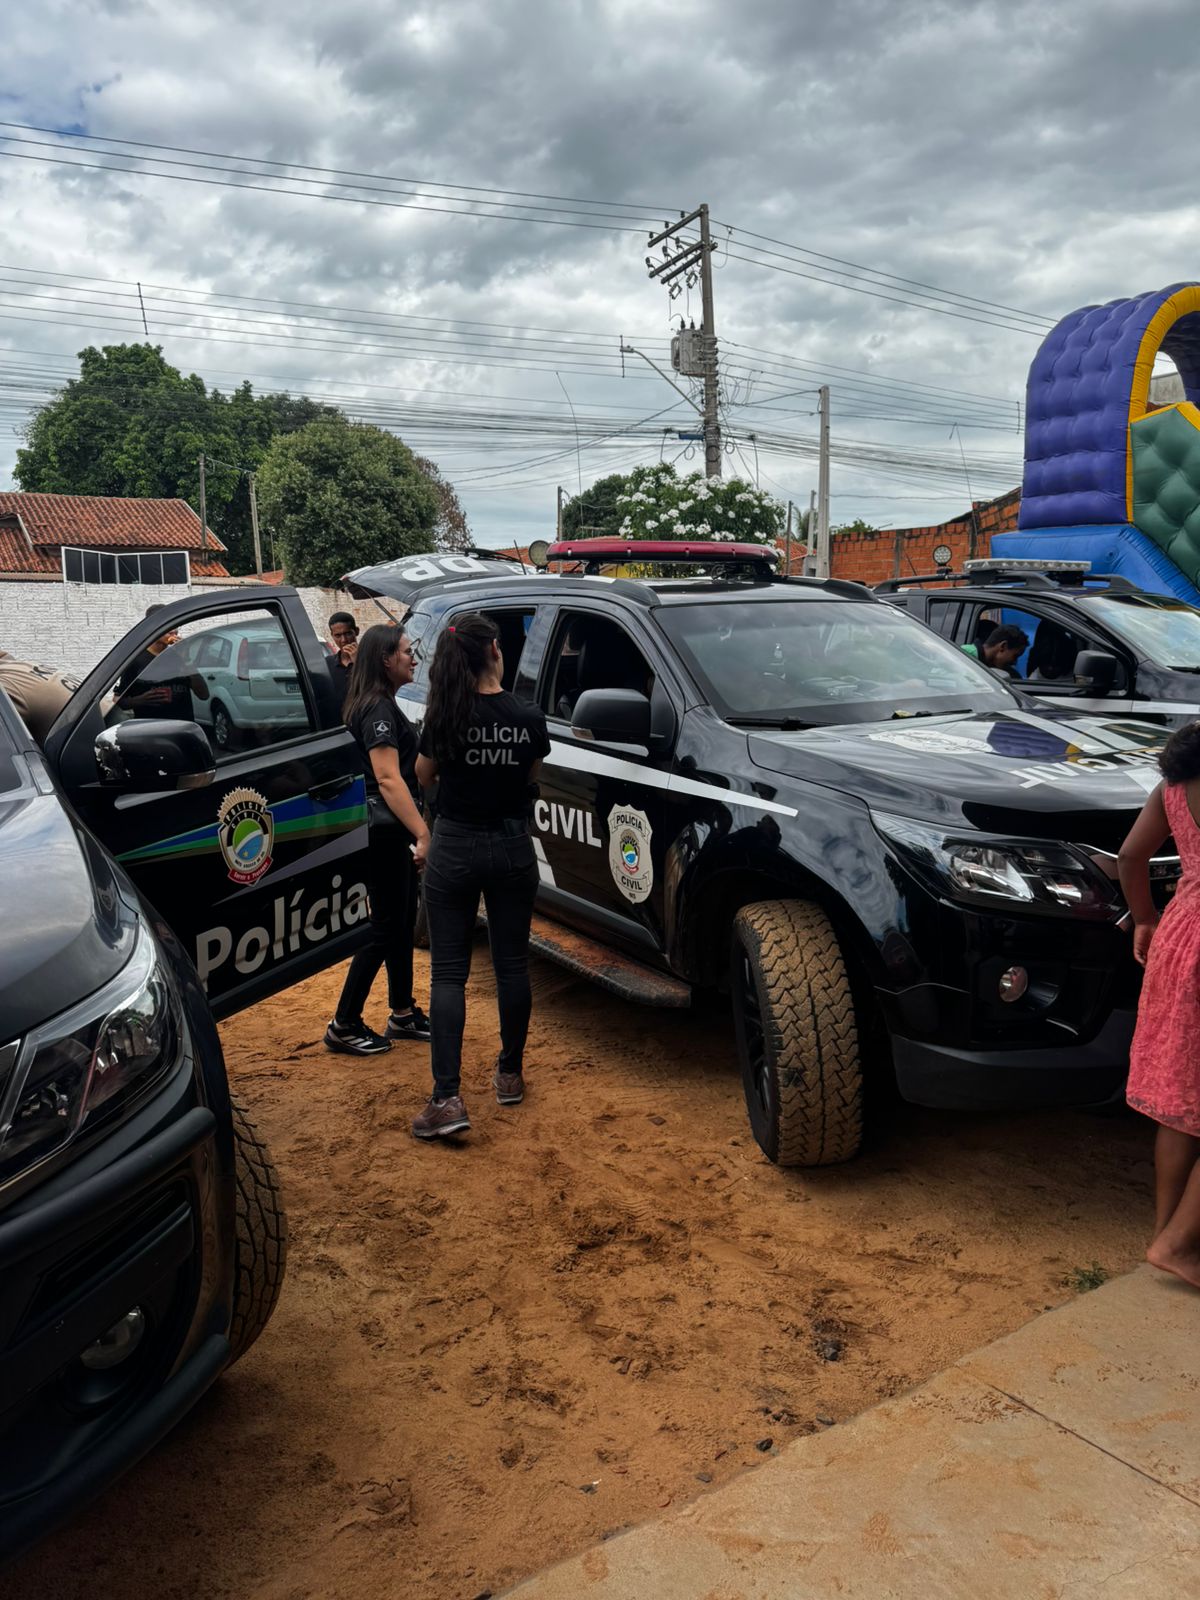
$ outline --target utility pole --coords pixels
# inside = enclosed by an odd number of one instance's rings
[[[704,338],[704,419],[706,478],[720,477],[722,468],[721,438],[718,411],[718,380],[711,255],[712,245],[709,229],[709,209],[706,203],[699,208],[701,257],[702,331]]]
[[[793,504],[791,500],[787,502],[785,557],[785,576],[790,577],[791,571],[792,528],[793,514]]]
[[[254,549],[256,573],[261,577],[263,573],[263,566],[256,493],[256,476],[255,472],[249,472],[248,477],[251,523]]]
[[[817,572],[816,531],[816,490],[811,490],[810,495],[806,527],[806,536],[807,552],[804,564],[804,572],[806,576],[815,576]]]
[[[201,527],[201,549],[207,553],[206,497],[205,472],[205,456],[202,452],[199,457],[199,515]]]
[[[816,576],[827,580],[831,575],[831,554],[829,546],[829,465],[830,431],[830,391],[828,386],[821,386],[818,392],[819,400],[819,462],[817,498],[817,524],[818,534]]]
[[[564,491],[561,485],[557,487],[556,535],[558,541],[561,542],[563,534],[563,523]]]
[[[662,259],[656,263],[651,255],[645,258],[650,277],[669,285],[672,300],[680,293],[680,285],[675,280],[682,277],[689,288],[699,281],[702,299],[702,319],[697,353],[689,342],[687,356],[682,350],[683,330],[680,334],[681,348],[677,368],[683,375],[701,377],[703,385],[703,406],[699,408],[703,421],[706,477],[720,478],[722,470],[722,454],[718,402],[718,361],[713,294],[709,208],[706,203],[648,238],[649,249],[662,246]],[[677,242],[672,253],[671,243],[682,231],[698,225],[699,238]],[[696,340],[693,328],[690,339]]]

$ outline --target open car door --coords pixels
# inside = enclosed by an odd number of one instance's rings
[[[166,606],[131,630],[87,677],[49,732],[44,751],[66,798],[193,957],[216,1016],[227,1015],[353,953],[367,932],[367,897],[363,871],[367,841],[364,775],[357,748],[341,720],[318,640],[294,589],[258,587],[198,594]]]

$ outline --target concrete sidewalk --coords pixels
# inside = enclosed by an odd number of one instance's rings
[[[1040,1317],[1016,1333],[967,1357],[920,1388],[825,1433],[797,1440],[777,1457],[679,1511],[625,1533],[509,1591],[514,1600],[836,1600],[1088,1600],[1102,1588],[1106,1600],[1200,1597],[1200,1294],[1145,1267]]]

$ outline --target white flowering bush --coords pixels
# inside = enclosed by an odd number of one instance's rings
[[[699,472],[680,477],[670,463],[634,469],[629,475],[625,491],[617,496],[621,536],[636,539],[702,540],[771,543],[782,535],[785,517],[784,507],[769,494],[740,479],[705,479]]]

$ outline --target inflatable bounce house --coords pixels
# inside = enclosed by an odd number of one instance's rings
[[[1153,293],[1078,310],[1063,319],[1045,339],[1031,366],[1027,394],[1025,469],[1018,531],[993,537],[993,556],[1089,560],[1094,572],[1121,574],[1140,587],[1200,605],[1200,284],[1181,284]],[[1161,352],[1174,361],[1187,398],[1177,403],[1153,407],[1149,393],[1155,358]]]

